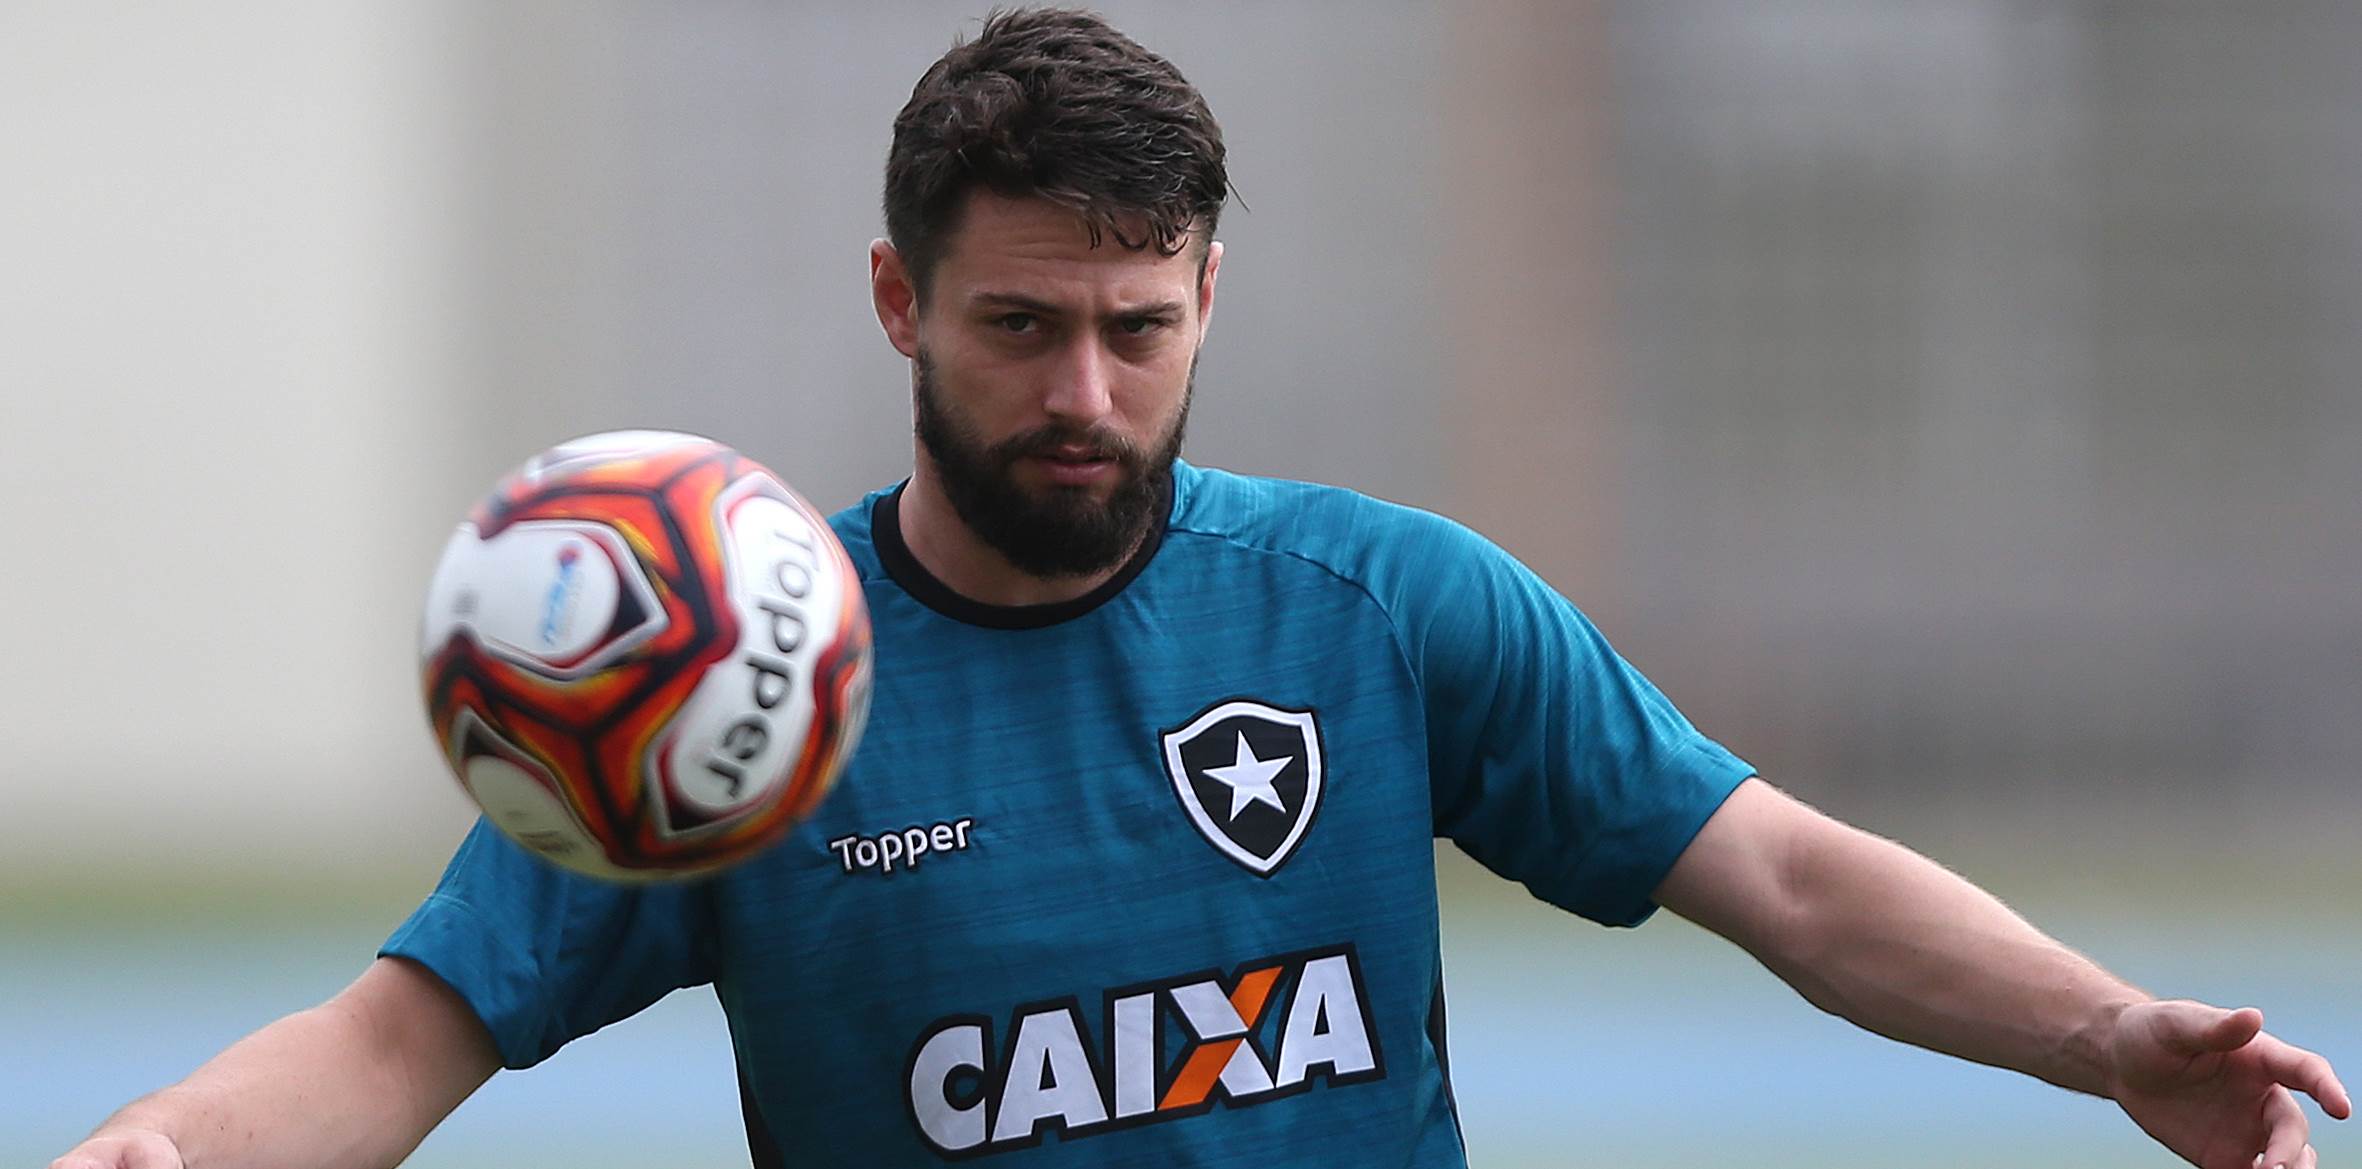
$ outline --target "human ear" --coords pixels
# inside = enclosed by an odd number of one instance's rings
[[[877,238],[869,246],[870,272],[873,306],[890,343],[906,357],[916,359],[918,352],[918,303],[916,291],[903,259],[889,241]]]
[[[1208,241],[1206,255],[1198,285],[1198,316],[1201,342],[1213,308],[1217,276],[1224,248],[1221,241]]]

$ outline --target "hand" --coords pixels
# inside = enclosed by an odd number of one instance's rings
[[[2341,1120],[2350,1116],[2351,1101],[2327,1060],[2262,1032],[2262,1013],[2254,1008],[2229,1010],[2191,1001],[2161,1001],[2131,1005],[2119,1016],[2111,1042],[2118,1105],[2148,1134],[2200,1169],[2316,1169],[2318,1157],[2308,1142],[2309,1123],[2293,1092],[2312,1096],[2328,1115]]]
[[[175,1143],[163,1134],[143,1129],[107,1130],[95,1135],[51,1163],[48,1169],[185,1169],[185,1163]]]

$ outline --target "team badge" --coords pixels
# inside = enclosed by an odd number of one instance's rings
[[[1203,836],[1222,854],[1260,876],[1268,876],[1287,860],[1303,839],[1317,812],[1323,780],[1323,763],[1319,733],[1312,710],[1290,711],[1250,700],[1231,700],[1213,706],[1180,728],[1164,732],[1161,738],[1166,768],[1184,811]]]

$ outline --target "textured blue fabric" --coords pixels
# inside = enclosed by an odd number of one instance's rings
[[[1548,901],[1609,925],[1642,921],[1652,888],[1749,767],[1697,732],[1569,603],[1489,541],[1448,520],[1336,489],[1179,466],[1164,542],[1120,589],[1048,624],[959,609],[913,573],[874,496],[832,521],[861,572],[876,632],[877,676],[869,731],[835,794],[782,844],[727,874],[685,887],[617,888],[555,872],[479,824],[431,897],[384,947],[434,968],[483,1014],[509,1066],[521,1067],[676,988],[712,982],[727,1012],[748,1097],[757,1164],[893,1166],[981,1156],[996,1164],[1136,1166],[1459,1165],[1464,1162],[1440,1051],[1440,961],[1431,841],[1441,835]]]

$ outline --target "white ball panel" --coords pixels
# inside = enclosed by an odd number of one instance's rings
[[[466,631],[488,650],[544,674],[562,678],[580,677],[658,632],[665,622],[653,588],[629,548],[611,527],[583,521],[528,521],[512,524],[486,539],[472,523],[462,523],[449,541],[430,584],[421,641],[421,658],[431,658],[455,632]],[[615,629],[618,607],[627,591],[634,595],[640,620],[627,629]]]
[[[582,873],[611,879],[628,878],[634,875],[612,865],[561,800],[538,780],[512,762],[494,755],[479,755],[468,759],[462,779],[489,820],[520,844],[553,863]]]
[[[803,752],[817,708],[811,685],[816,662],[832,645],[847,600],[832,535],[802,509],[766,492],[781,489],[768,476],[749,476],[725,491],[716,502],[727,547],[732,602],[741,628],[734,657],[709,671],[679,711],[660,748],[666,753],[658,773],[672,777],[671,793],[692,823],[667,827],[692,828],[717,822],[774,798]]]
[[[652,454],[676,447],[697,444],[719,446],[713,440],[684,432],[640,429],[611,431],[586,435],[561,443],[529,459],[519,471],[527,481],[538,481],[580,465]]]

